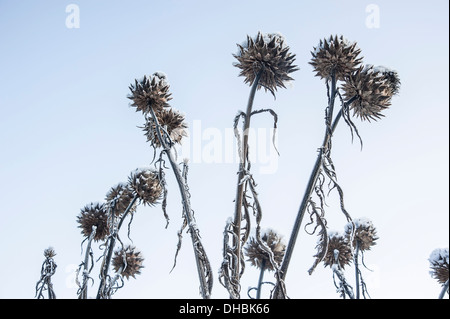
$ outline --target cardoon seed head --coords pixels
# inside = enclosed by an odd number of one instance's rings
[[[131,246],[127,246],[117,251],[116,251],[114,256],[112,260],[112,265],[116,273],[120,272],[120,275],[127,278],[128,281],[130,276],[131,277],[135,278],[135,275],[142,273],[140,270],[144,267],[142,264],[144,259],[142,256],[141,252],[135,250],[136,248]]]
[[[137,195],[141,203],[151,206],[156,204],[158,200],[162,196],[163,189],[157,174],[154,170],[146,168],[141,169],[137,169],[131,173],[128,179],[128,184],[134,195],[132,196]]]
[[[245,248],[245,254],[248,258],[252,265],[260,269],[264,261],[265,269],[270,271],[275,270],[270,261],[269,254],[260,246],[255,238],[251,237],[248,244]],[[261,238],[267,245],[271,250],[273,254],[274,259],[277,264],[281,264],[283,258],[285,253],[286,245],[282,242],[281,237],[272,230],[267,230]]]
[[[50,247],[44,250],[44,256],[47,258],[52,258],[57,255],[56,254],[56,253],[53,247]]]
[[[391,99],[393,91],[389,79],[378,70],[371,65],[364,66],[366,67],[361,66],[357,71],[348,76],[343,84],[342,88],[344,92],[344,97],[347,101],[354,97],[357,97],[349,106],[353,111],[354,115],[361,118],[361,120],[376,120],[385,115],[380,113],[391,105]]]
[[[372,246],[376,245],[376,241],[378,238],[377,234],[376,229],[373,224],[369,219],[365,218],[360,218],[352,220],[355,226],[355,230],[353,240],[353,245],[355,248],[358,241],[359,249],[362,251],[369,250]],[[345,228],[346,235],[349,239],[352,233],[353,227],[352,223],[348,223]]]
[[[443,286],[449,278],[449,248],[443,249],[437,249],[433,250],[429,257],[430,267],[431,268],[430,275],[435,279]]]
[[[351,263],[352,259],[352,249],[347,237],[343,234],[336,232],[330,232],[328,236],[328,243],[327,252],[323,259],[324,266],[331,266],[337,262],[342,268]],[[337,255],[337,260],[335,259]]]
[[[187,126],[184,120],[185,120],[184,116],[180,113],[171,109],[164,109],[155,115],[161,128],[161,135],[164,139],[164,133],[163,129],[165,129],[169,136],[172,142],[177,143],[181,143],[182,138],[187,135],[186,130]],[[144,127],[142,127],[143,130],[148,142],[150,142],[152,146],[156,147],[161,147],[161,143],[160,143],[156,129],[156,124],[152,117],[149,117]]]
[[[145,76],[140,81],[136,80],[134,86],[132,83],[129,87],[131,94],[127,97],[134,102],[130,106],[136,107],[136,111],[140,111],[144,114],[150,113],[150,106],[154,111],[156,113],[160,111],[165,107],[169,107],[168,101],[171,100],[171,93],[169,93],[169,87],[165,73],[157,72],[150,76]]]
[[[401,83],[400,79],[398,75],[397,71],[388,68],[383,66],[376,66],[378,67],[374,67],[374,70],[381,73],[382,77],[384,78],[388,85],[391,91],[391,95],[397,95],[400,89]]]
[[[283,36],[274,33],[270,34],[263,34],[260,31],[254,39],[247,35],[247,42],[240,45],[238,43],[239,53],[232,55],[239,61],[233,64],[241,70],[239,76],[245,76],[244,82],[252,85],[255,80],[258,73],[262,71],[258,85],[258,89],[264,87],[266,91],[269,90],[274,96],[278,86],[279,87],[285,88],[285,82],[293,80],[288,74],[298,70],[297,66],[292,64],[295,60],[295,55],[289,52],[289,47],[285,45]]]
[[[128,207],[132,200],[134,196],[132,191],[127,184],[123,183],[119,183],[111,188],[106,195],[106,200],[109,206],[110,206],[114,209],[114,213],[117,217],[124,212]],[[136,206],[134,204],[130,211],[133,212],[136,210]]]
[[[311,52],[312,56],[312,59],[310,63],[313,67],[316,75],[323,79],[329,79],[334,71],[334,73],[336,80],[344,80],[345,77],[355,71],[360,64],[362,59],[358,57],[361,51],[357,46],[356,42],[351,43],[341,35],[340,38],[336,35],[320,41],[319,45]]]
[[[97,203],[91,203],[87,205],[82,209],[80,214],[77,219],[80,228],[83,235],[87,237],[91,235],[93,230],[93,226],[97,227],[96,228],[94,239],[96,241],[103,240],[108,236],[110,229],[108,221],[108,216],[106,206],[105,204],[96,202]]]

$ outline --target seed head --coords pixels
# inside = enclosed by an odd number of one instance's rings
[[[44,256],[47,258],[52,258],[57,255],[56,254],[56,253],[53,247],[50,247],[44,250]]]
[[[358,241],[359,249],[362,251],[369,250],[372,246],[376,245],[376,241],[378,238],[376,231],[376,229],[373,224],[369,219],[365,218],[360,218],[352,220],[355,226],[355,231],[353,241],[353,245],[355,248]],[[349,240],[353,229],[353,224],[349,222],[346,226],[345,231],[346,235]]]
[[[328,236],[328,243],[327,252],[323,259],[324,266],[331,266],[337,263],[343,268],[351,263],[352,259],[352,251],[351,246],[346,236],[340,233],[336,232],[331,232]],[[337,255],[337,260],[335,259]]]
[[[124,212],[128,207],[132,200],[134,196],[132,190],[128,186],[128,185],[123,183],[119,183],[111,188],[106,195],[106,200],[109,206],[110,206],[114,209],[114,213],[117,217]],[[130,211],[133,212],[136,210],[136,206],[134,204]]]
[[[133,193],[133,197],[136,193],[140,201],[145,205],[151,206],[157,203],[158,199],[161,197],[163,190],[162,186],[158,177],[158,174],[153,170],[146,168],[142,169],[137,169],[131,173],[128,179],[128,184]]]
[[[172,142],[177,143],[181,143],[182,138],[187,135],[186,130],[187,126],[184,121],[185,120],[184,116],[180,113],[171,109],[163,109],[156,115],[159,124],[161,128],[161,135],[164,139],[164,133],[163,129],[165,129],[169,136]],[[150,142],[152,146],[157,148],[161,146],[156,129],[156,124],[152,117],[149,117],[143,129],[148,142]]]
[[[150,106],[157,113],[165,107],[169,107],[168,101],[171,100],[171,93],[169,93],[169,86],[166,81],[166,77],[163,73],[157,72],[150,76],[145,76],[140,81],[136,80],[134,86],[132,83],[129,87],[131,94],[127,97],[134,102],[130,106],[136,107],[136,111],[140,111],[144,114],[150,113]]]
[[[430,275],[435,279],[443,286],[449,278],[449,248],[443,249],[435,249],[430,255],[429,259],[431,271],[430,270]]]
[[[97,241],[105,239],[107,235],[108,236],[110,229],[108,221],[107,209],[105,204],[96,202],[98,203],[91,203],[85,206],[78,217],[79,228],[81,228],[81,231],[84,236],[89,237],[93,230],[93,225],[97,228],[94,236],[94,240]]]
[[[275,270],[273,266],[270,261],[269,255],[259,244],[255,237],[251,237],[248,244],[245,248],[245,253],[252,265],[260,269],[264,261],[265,269],[270,271]],[[285,252],[286,245],[282,242],[281,237],[272,230],[268,230],[261,238],[267,245],[271,250],[273,254],[274,259],[277,264],[281,263],[284,256]]]
[[[372,65],[368,65],[360,68],[347,77],[342,87],[344,91],[344,97],[347,101],[356,96],[356,98],[349,106],[353,111],[354,115],[361,118],[361,120],[376,120],[385,115],[380,113],[391,105],[392,89],[387,77],[384,76],[383,73],[376,69]]]
[[[245,76],[244,82],[252,85],[258,73],[262,72],[258,85],[258,89],[264,87],[266,91],[269,90],[275,97],[275,92],[278,87],[286,88],[284,82],[293,80],[288,74],[298,70],[297,66],[292,64],[295,60],[295,55],[289,52],[289,47],[285,45],[283,37],[279,34],[263,34],[260,31],[254,39],[247,35],[247,42],[240,45],[238,43],[239,53],[232,55],[239,61],[233,64],[241,70],[239,76]]]
[[[320,41],[319,45],[311,52],[313,57],[310,63],[314,68],[316,75],[323,79],[329,79],[334,71],[336,80],[344,80],[345,77],[355,71],[361,62],[362,58],[357,58],[361,51],[357,46],[356,42],[351,43],[342,36],[339,37],[335,35]]]
[[[130,246],[126,246],[120,250],[115,252],[115,256],[113,257],[112,264],[116,273],[120,272],[120,276],[121,275],[129,280],[129,276],[135,278],[135,275],[140,274],[140,270],[144,267],[142,263],[144,259],[141,254],[141,252],[134,250],[137,248]]]

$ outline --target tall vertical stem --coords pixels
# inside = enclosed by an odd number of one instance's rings
[[[244,183],[241,183],[246,171],[248,150],[248,136],[253,105],[255,95],[263,70],[261,70],[257,73],[250,92],[246,111],[243,126],[242,148],[242,152],[240,155],[240,160],[235,204],[234,227],[234,232],[236,236],[234,236],[233,243],[235,250],[234,255],[236,259],[231,265],[236,265],[237,269],[235,268],[233,281],[237,283],[240,281],[241,263],[241,238],[240,234],[241,230],[242,210],[244,187]]]
[[[185,217],[189,228],[189,232],[191,236],[192,242],[200,284],[201,294],[203,299],[210,299],[210,293],[204,271],[205,265],[199,254],[199,248],[196,246],[202,246],[197,235],[198,230],[194,222],[189,197],[187,193],[187,187],[178,165],[175,161],[171,146],[167,144],[161,133],[160,125],[152,107],[150,106],[150,113],[155,124],[156,132],[161,145],[168,158],[177,181],[182,199],[183,209],[185,213]],[[203,258],[207,258],[206,253]]]
[[[355,263],[355,273],[356,279],[355,277],[356,293],[356,299],[360,299],[360,293],[359,268],[358,262],[359,248],[359,240],[356,240],[356,244],[355,259],[354,257]]]
[[[261,263],[261,267],[260,274],[258,282],[257,291],[256,299],[261,299],[261,292],[263,280],[265,269],[266,271],[266,261],[264,258]]]

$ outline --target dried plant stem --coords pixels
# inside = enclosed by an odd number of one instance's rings
[[[246,174],[246,170],[248,153],[248,135],[254,99],[256,92],[263,70],[260,70],[257,74],[250,91],[247,107],[244,119],[243,128],[242,147],[241,151],[237,185],[236,197],[235,201],[234,230],[233,245],[235,249],[233,256],[235,260],[232,261],[232,265],[238,269],[234,269],[232,281],[236,283],[240,283],[241,270],[240,272],[241,262],[241,254],[242,246],[240,233],[241,229],[242,212],[244,188],[246,183],[241,183]]]
[[[264,258],[261,263],[261,267],[260,274],[258,282],[257,291],[256,299],[261,299],[261,290],[263,282],[264,273],[266,269],[265,264],[266,266],[266,261]]]
[[[184,216],[188,225],[192,241],[200,284],[200,290],[203,299],[210,299],[210,297],[212,286],[212,275],[209,262],[199,236],[199,231],[192,215],[192,211],[186,184],[179,167],[172,152],[172,145],[168,143],[161,133],[161,127],[152,107],[149,107],[152,118],[155,124],[157,135],[162,147],[168,158],[178,184],[182,200]]]
[[[359,249],[359,240],[356,240],[355,255],[354,254],[355,273],[355,278],[356,292],[355,299],[360,299],[360,280],[359,282],[360,273],[358,261]]]
[[[93,225],[92,230],[92,231],[88,239],[85,256],[83,264],[83,282],[80,288],[79,300],[80,299],[87,299],[87,282],[89,278],[89,274],[90,270],[88,270],[89,258],[91,254],[91,246],[93,239],[95,236],[97,227]]]
[[[101,280],[96,299],[102,299],[108,296],[104,294],[108,291],[106,283],[107,278],[114,248],[118,235],[118,233],[124,221],[128,214],[131,210],[135,203],[138,198],[137,193],[133,198],[128,206],[124,212],[117,226],[117,227],[109,238],[109,243],[102,265],[100,272],[101,274]],[[110,214],[114,214],[113,210]]]
[[[336,80],[333,75],[331,78],[331,93],[329,99],[328,112],[327,112],[325,136],[310,177],[300,206],[286,250],[284,258],[280,268],[281,277],[280,280],[284,281],[297,239],[300,228],[311,197],[313,193],[317,180],[320,174],[323,161],[323,154],[327,151],[332,136],[343,114],[343,108],[340,109],[333,122],[331,121],[333,114],[334,102],[337,94],[336,85]],[[283,284],[279,281],[276,286],[273,294],[274,298],[283,298],[280,289],[282,289],[281,284]],[[357,97],[354,96],[344,104],[350,105]]]
[[[443,287],[438,298],[440,299],[444,299],[443,298],[446,292],[448,292],[449,288],[449,280],[447,280],[443,286]]]

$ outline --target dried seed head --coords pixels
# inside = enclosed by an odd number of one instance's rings
[[[342,268],[351,263],[352,259],[352,249],[347,237],[343,234],[336,232],[330,232],[328,235],[328,243],[327,252],[323,259],[324,266],[331,266],[337,262]]]
[[[371,65],[368,65],[360,68],[347,77],[342,87],[344,91],[344,97],[347,101],[356,96],[356,98],[349,106],[353,111],[354,115],[358,116],[363,120],[376,120],[385,115],[381,114],[381,112],[389,107],[393,91],[389,82],[388,78],[383,75],[384,74]]]
[[[260,269],[264,261],[265,269],[270,271],[275,270],[273,266],[270,262],[269,255],[257,242],[256,238],[251,237],[248,244],[245,248],[245,254],[248,258],[247,261],[250,261],[252,265]],[[285,253],[286,245],[282,242],[281,237],[272,230],[267,230],[261,238],[264,243],[266,243],[273,253],[274,259],[277,264],[281,264],[283,258]]]
[[[443,249],[435,249],[430,255],[429,259],[431,271],[430,270],[430,275],[435,279],[443,286],[449,278],[449,248]]]
[[[262,34],[260,31],[255,38],[247,37],[247,42],[240,45],[238,43],[239,53],[232,55],[239,61],[233,65],[241,69],[239,76],[245,76],[245,83],[252,85],[255,80],[257,73],[262,72],[258,85],[258,89],[264,87],[266,91],[269,90],[275,97],[275,92],[278,87],[286,88],[284,82],[293,80],[288,74],[298,70],[297,66],[292,64],[295,60],[295,54],[289,53],[289,47],[285,45],[283,37],[279,34]]]
[[[106,205],[102,203],[90,203],[83,208],[78,218],[79,228],[81,228],[81,231],[84,236],[88,237],[91,235],[94,225],[96,228],[94,239],[96,241],[103,240],[108,236],[110,228],[109,226]]]
[[[56,254],[56,253],[53,247],[50,247],[44,250],[44,256],[47,258],[52,258],[57,255]]]
[[[140,274],[140,270],[144,267],[142,263],[144,259],[141,254],[141,252],[135,250],[136,248],[131,246],[127,246],[120,250],[115,252],[115,255],[112,260],[112,264],[116,273],[120,273],[121,276],[126,277],[128,281],[130,276],[135,278],[135,275]]]
[[[355,248],[358,241],[359,248],[361,251],[370,250],[371,246],[377,245],[375,241],[379,238],[376,233],[376,229],[373,224],[369,219],[365,218],[360,218],[352,220],[355,226],[355,230],[353,240],[353,245]],[[345,230],[346,236],[350,239],[352,233],[353,227],[353,223],[347,223]]]
[[[335,37],[331,36],[327,39],[321,40],[319,44],[311,53],[313,57],[310,63],[314,68],[315,74],[323,79],[329,79],[334,71],[336,80],[344,80],[345,77],[355,71],[361,62],[362,58],[357,58],[361,51],[357,46],[356,42],[351,43],[342,36],[338,37],[336,34]]]
[[[400,79],[398,75],[397,71],[387,68],[383,66],[376,66],[378,67],[374,67],[374,70],[381,73],[381,75],[384,79],[388,85],[391,91],[391,95],[397,95],[400,89],[401,83]]]
[[[117,217],[124,212],[128,207],[132,200],[134,196],[132,190],[128,186],[128,185],[123,183],[119,183],[111,188],[106,195],[106,200],[109,206],[114,209],[114,213]],[[136,205],[133,205],[130,211],[133,212],[136,210]]]
[[[135,80],[135,85],[131,84],[129,88],[132,94],[127,97],[134,102],[130,106],[136,107],[136,111],[140,111],[144,114],[150,113],[150,106],[157,113],[165,107],[169,107],[168,101],[171,100],[171,93],[169,93],[169,85],[167,84],[166,77],[163,73],[157,72],[150,76],[144,76],[142,80]]]
[[[180,113],[171,109],[164,109],[157,113],[157,119],[159,124],[161,128],[161,135],[164,139],[164,134],[163,130],[164,128],[168,134],[173,143],[181,143],[182,138],[187,135],[186,130],[187,126],[184,121],[185,120],[184,116]],[[161,146],[156,129],[155,122],[152,117],[149,117],[143,129],[148,142],[150,142],[152,146],[157,148]]]
[[[154,170],[146,168],[142,169],[137,169],[131,173],[128,179],[128,184],[134,195],[132,196],[137,195],[141,203],[145,205],[155,205],[162,195],[163,189],[157,174]]]

